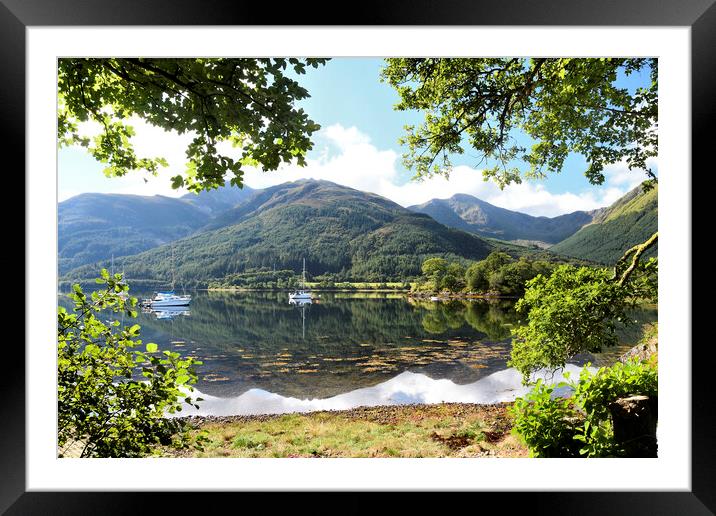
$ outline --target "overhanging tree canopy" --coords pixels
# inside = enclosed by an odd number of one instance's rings
[[[223,186],[225,173],[232,172],[231,184],[242,186],[243,166],[260,166],[265,170],[276,170],[280,164],[294,160],[300,165],[305,165],[305,153],[312,148],[310,136],[321,127],[295,106],[296,101],[309,97],[308,92],[285,73],[290,69],[299,74],[305,73],[306,67],[317,68],[328,60],[317,58],[295,59],[177,58],[65,58],[59,59],[58,76],[59,103],[58,118],[58,136],[60,145],[81,144],[98,160],[107,164],[105,175],[122,176],[132,170],[145,170],[155,175],[160,166],[168,166],[163,157],[140,157],[136,155],[130,139],[135,130],[125,121],[132,116],[138,116],[150,124],[179,134],[190,132],[195,136],[186,150],[187,170],[171,178],[173,187],[187,186],[189,190],[196,191]],[[100,123],[103,131],[93,139],[81,136],[78,124],[89,120]],[[241,157],[237,159],[224,155],[216,148],[219,143],[228,140],[240,149]]]
[[[603,169],[607,165],[625,160],[630,169],[643,169],[649,178],[656,179],[646,161],[657,155],[658,75],[657,59],[567,58],[388,58],[381,77],[394,87],[400,95],[400,101],[395,107],[399,110],[417,109],[426,112],[423,125],[406,127],[407,135],[400,141],[409,148],[403,157],[406,167],[413,170],[418,178],[435,174],[448,175],[452,165],[450,154],[464,154],[464,144],[477,151],[481,160],[490,160],[490,165],[483,172],[485,179],[493,178],[501,188],[522,178],[542,178],[549,172],[560,172],[569,153],[574,152],[584,155],[588,164],[585,174],[592,184],[603,184]],[[650,85],[632,92],[616,83],[620,74],[627,76],[643,70],[649,73]],[[514,136],[520,130],[534,141],[530,149],[521,145]],[[522,160],[528,168],[522,171],[512,163]]]

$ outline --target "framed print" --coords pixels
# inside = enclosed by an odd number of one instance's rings
[[[24,351],[18,345],[8,349],[15,354],[6,369],[6,399],[1,409],[6,428],[0,446],[3,480],[0,484],[0,509],[8,514],[99,513],[128,513],[155,497],[172,508],[204,507],[213,491],[242,491],[230,494],[222,493],[222,498],[233,497],[229,504],[246,496],[261,504],[260,495],[273,497],[274,493],[248,493],[252,491],[293,491],[297,499],[313,504],[317,495],[298,491],[351,491],[349,504],[361,512],[372,510],[364,491],[469,491],[470,502],[516,500],[524,511],[600,514],[606,512],[648,514],[706,514],[716,511],[716,500],[713,493],[714,461],[709,375],[710,346],[692,338],[692,311],[698,306],[692,296],[692,275],[709,269],[694,267],[698,253],[692,257],[692,198],[695,170],[708,170],[705,162],[714,116],[716,68],[712,54],[716,44],[716,8],[710,0],[653,5],[646,0],[617,3],[556,0],[535,5],[514,0],[498,3],[454,1],[437,4],[425,1],[362,4],[347,20],[318,15],[314,10],[277,11],[272,5],[242,5],[221,0],[209,3],[155,1],[147,5],[133,0],[119,4],[108,2],[88,4],[74,0],[46,1],[0,0],[0,47],[6,72],[0,87],[8,148],[23,157],[26,193],[25,318],[26,341]],[[661,348],[658,380],[662,390],[658,397],[659,427],[659,455],[601,459],[527,458],[527,448],[510,460],[481,460],[472,455],[447,454],[428,459],[436,442],[448,450],[458,434],[446,438],[437,425],[431,435],[430,447],[395,461],[380,454],[377,458],[357,459],[360,455],[344,455],[333,459],[313,449],[314,459],[292,449],[279,456],[293,459],[271,459],[260,453],[266,446],[260,437],[227,436],[226,459],[178,454],[160,458],[85,458],[86,442],[80,455],[58,458],[55,425],[56,400],[49,395],[58,393],[54,375],[57,357],[53,348],[42,343],[55,331],[57,310],[56,287],[63,290],[63,282],[58,280],[58,267],[79,277],[84,265],[100,262],[114,274],[118,269],[131,275],[146,270],[147,294],[143,300],[142,327],[160,334],[179,351],[191,349],[191,332],[198,331],[196,340],[231,338],[245,343],[252,339],[278,339],[282,331],[288,335],[271,353],[271,361],[258,361],[262,349],[248,345],[230,351],[217,346],[212,354],[196,355],[203,360],[215,360],[216,368],[211,371],[211,383],[196,384],[200,394],[215,412],[197,413],[196,417],[225,417],[269,413],[252,411],[255,403],[272,403],[276,413],[353,408],[366,405],[381,406],[386,400],[403,399],[395,404],[409,406],[431,397],[436,390],[417,391],[419,381],[436,389],[427,376],[414,375],[385,395],[395,384],[395,376],[386,376],[386,371],[404,372],[403,363],[426,364],[439,355],[448,357],[436,367],[441,371],[439,401],[476,403],[457,382],[457,372],[444,373],[450,363],[465,359],[458,349],[476,336],[469,332],[489,334],[486,322],[475,323],[475,314],[460,304],[460,326],[452,324],[454,313],[434,308],[448,301],[462,302],[445,280],[447,273],[440,276],[442,286],[420,293],[419,282],[439,281],[428,265],[431,251],[420,251],[422,268],[397,251],[389,257],[372,255],[379,238],[363,242],[360,230],[340,242],[340,232],[366,223],[362,212],[349,213],[349,205],[335,198],[371,203],[370,210],[386,209],[374,199],[382,195],[400,205],[380,215],[395,226],[375,230],[377,235],[420,230],[412,244],[417,250],[432,237],[430,231],[439,231],[441,245],[448,247],[462,227],[451,227],[434,212],[419,210],[435,199],[469,192],[430,190],[432,161],[424,168],[428,186],[398,193],[385,186],[384,175],[392,173],[400,158],[393,148],[380,147],[380,135],[396,120],[372,116],[375,132],[369,136],[355,125],[335,123],[321,134],[326,138],[326,156],[308,158],[316,177],[290,176],[302,190],[279,191],[284,180],[259,184],[248,167],[264,158],[264,165],[305,156],[312,146],[286,128],[285,118],[276,117],[285,126],[266,137],[271,117],[278,109],[284,117],[292,117],[290,128],[300,128],[310,134],[313,121],[280,104],[284,98],[302,99],[302,89],[290,81],[293,75],[282,76],[279,70],[294,67],[297,76],[322,65],[323,56],[332,60],[341,71],[324,77],[348,88],[352,80],[359,84],[366,69],[374,70],[379,59],[422,56],[478,58],[514,56],[586,59],[607,56],[636,58],[624,66],[638,68],[645,59],[658,68],[658,101],[654,96],[654,119],[644,125],[642,138],[658,138],[659,202],[666,215],[654,220],[661,238],[662,267],[657,290],[664,306],[659,314],[659,335],[666,344]],[[250,187],[272,194],[271,201],[317,189],[339,207],[330,216],[332,232],[327,238],[320,232],[321,222],[310,226],[311,237],[321,243],[319,251],[282,254],[275,247],[294,238],[300,226],[291,226],[292,231],[277,231],[278,221],[309,216],[297,208],[286,209],[280,217],[277,210],[261,224],[275,223],[261,235],[271,243],[250,256],[240,251],[255,243],[239,239],[231,241],[232,251],[221,259],[221,247],[228,237],[223,232],[213,240],[206,235],[206,249],[198,253],[194,273],[212,293],[177,293],[190,268],[184,258],[193,251],[178,242],[200,226],[221,232],[221,221],[233,217],[242,224],[258,224],[237,208],[238,204],[227,205],[219,218],[211,209],[196,209],[189,201],[183,202],[175,217],[181,217],[181,210],[189,210],[197,226],[185,229],[173,220],[166,225],[174,236],[158,235],[161,222],[156,214],[150,217],[154,226],[144,235],[131,235],[132,252],[119,251],[84,262],[74,255],[61,264],[50,256],[57,256],[58,204],[76,194],[94,191],[79,178],[65,192],[54,171],[60,170],[57,134],[84,144],[97,159],[105,158],[113,164],[106,173],[122,176],[121,166],[133,156],[102,154],[111,143],[93,134],[94,141],[61,117],[58,124],[57,79],[66,80],[73,72],[70,66],[63,70],[63,62],[97,56],[115,58],[127,66],[114,73],[129,82],[142,83],[133,67],[145,65],[133,57],[188,58],[204,56],[277,58],[269,80],[257,73],[253,80],[266,86],[284,85],[279,94],[272,93],[261,99],[253,97],[241,117],[225,122],[240,128],[251,142],[237,141],[235,147],[253,150],[230,162],[216,155],[214,142],[194,140],[194,167],[187,173],[170,179],[189,193],[196,184],[222,186],[225,175],[216,176],[210,165],[242,171],[236,175]],[[553,196],[544,189],[525,187],[521,205],[502,202],[501,209],[530,214],[529,220],[567,215],[582,210],[593,212],[616,201],[633,187],[615,172],[609,178],[613,191],[598,198],[583,196],[593,204],[569,205],[574,196],[566,189]],[[373,293],[391,289],[417,291],[409,306],[377,309],[374,319],[385,318],[391,322],[380,324],[359,313]],[[401,92],[404,111],[424,107],[407,90],[418,76],[405,71],[397,58],[382,78]],[[347,90],[344,99],[339,94],[314,103],[307,116],[326,110],[329,103],[344,103],[356,117],[370,123],[370,97],[360,97]],[[382,348],[366,343],[361,334],[351,340],[344,330],[352,324],[368,328],[375,334],[392,332]],[[245,367],[256,381],[247,389],[222,360],[228,355],[242,358]],[[201,102],[201,91],[192,101],[201,103],[201,110],[186,111],[186,128],[178,116],[168,125],[187,129],[212,107]],[[346,268],[339,255],[339,250],[350,245],[361,246],[363,263]],[[621,160],[625,165],[655,163],[643,157],[651,151],[646,143],[641,151],[628,146]],[[540,248],[536,239],[520,233],[516,228],[509,238],[488,240],[498,249],[510,243],[520,246],[525,238],[533,248]],[[241,302],[221,297],[224,290],[242,288],[246,290],[277,289],[280,284],[280,294],[247,293]],[[406,333],[422,340],[420,353],[405,345],[405,357],[393,354],[392,342],[407,339]],[[81,236],[111,246],[131,238],[125,233],[113,240],[111,231],[92,236],[87,231]],[[145,115],[166,119],[161,97],[151,97]],[[482,379],[488,366],[479,362],[470,373],[467,368],[460,369],[461,378]],[[643,100],[631,106],[634,110],[649,102],[647,72],[636,90]],[[455,257],[456,276],[467,279],[468,256]],[[334,347],[327,351],[327,340],[340,341],[338,335],[352,343],[351,351]],[[289,370],[301,379],[300,385],[284,385],[280,372]],[[125,141],[132,134],[120,125],[112,126],[114,141]],[[437,135],[414,132],[405,138],[410,146]],[[445,76],[448,85],[438,96],[449,97],[456,86],[448,81],[463,70],[454,70]],[[409,271],[397,281],[390,273],[376,273],[398,265]],[[322,369],[325,364],[346,364],[344,377]],[[82,90],[76,109],[90,111],[91,98]],[[312,314],[322,314],[321,336],[312,333]],[[464,161],[451,164],[446,157],[447,171],[459,178]],[[196,315],[211,305],[217,317],[201,319]],[[421,497],[404,501],[402,507],[420,508]],[[340,288],[367,291],[363,297],[340,293]],[[146,345],[146,371],[150,371],[151,355],[157,349]],[[464,448],[476,436],[461,428]],[[222,281],[200,270],[217,270],[223,266]],[[621,92],[610,97],[610,109],[620,106]],[[487,201],[497,203],[503,190],[494,189]],[[420,155],[415,154],[404,161],[420,168]],[[268,321],[265,331],[250,326],[254,320]],[[153,247],[141,247],[150,238],[166,239]],[[172,204],[163,189],[156,187],[157,198]],[[167,69],[154,67],[151,75],[168,77]],[[494,429],[481,429],[480,439],[490,440]],[[499,404],[508,399],[493,397],[477,403]],[[291,347],[293,340],[305,342],[308,338],[312,345]],[[448,354],[444,349],[426,351],[428,347],[453,346]],[[210,122],[223,115],[218,111],[203,119]],[[256,260],[256,268],[236,264],[241,260],[247,263]],[[419,129],[422,117],[407,121]],[[504,285],[492,279],[491,288],[500,290]],[[292,142],[289,152],[280,149],[288,139]],[[421,309],[422,319],[411,320],[415,311]],[[240,98],[231,97],[228,105],[241,104]],[[221,401],[228,391],[232,394],[231,403]],[[128,186],[123,193],[142,196]],[[472,141],[478,142],[488,133],[478,133]],[[296,240],[298,246],[312,244],[309,240]],[[281,304],[283,313],[266,303]],[[172,328],[178,328],[186,334],[177,337]],[[505,390],[520,391],[517,382]],[[311,198],[301,206],[316,207]],[[107,85],[100,79],[94,86],[99,89]],[[311,218],[326,215],[310,210]],[[180,322],[166,327],[164,319]],[[558,159],[547,151],[543,159]],[[487,457],[493,448],[488,446],[482,449]],[[162,265],[152,260],[161,253]],[[340,185],[330,182],[340,174]],[[162,273],[152,277],[152,266]],[[297,326],[282,326],[288,319]],[[227,89],[221,94],[228,97],[234,94]],[[87,214],[80,214],[80,222],[86,222]],[[175,375],[184,377],[181,365]],[[519,64],[513,69],[518,76],[521,71]],[[135,205],[128,212],[141,212]],[[278,428],[277,433],[289,432],[286,428]],[[170,146],[155,143],[165,151]],[[473,327],[464,322],[473,317]],[[156,185],[153,178],[143,184]],[[342,161],[329,152],[340,153]],[[245,454],[232,455],[237,448]],[[371,351],[354,351],[362,346]],[[141,102],[136,95],[130,102]],[[140,446],[133,442],[121,446]],[[654,124],[658,119],[658,137]],[[193,320],[186,316],[195,311]],[[196,150],[203,145],[207,152]],[[611,147],[606,153],[613,158]],[[350,364],[361,364],[361,370]],[[311,382],[321,376],[322,382]]]

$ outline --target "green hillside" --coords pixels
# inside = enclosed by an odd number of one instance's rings
[[[658,186],[644,193],[642,187],[638,186],[610,206],[596,215],[593,223],[585,226],[572,236],[550,248],[552,252],[605,264],[614,264],[623,254],[629,248],[648,239],[658,228]],[[654,245],[644,256],[657,256],[658,246]]]
[[[58,207],[58,254],[60,275],[82,265],[110,259],[113,254],[116,260],[121,257],[138,253],[189,235],[206,225],[218,214],[237,205],[249,198],[255,191],[248,187],[241,189],[227,185],[222,188],[202,192],[198,194],[191,193],[177,199],[158,195],[152,196],[89,193],[78,195],[60,203]]]
[[[212,279],[224,279],[236,273],[262,268],[301,270],[303,257],[311,277],[331,272],[340,280],[382,281],[418,276],[422,262],[428,255],[477,260],[485,258],[494,247],[476,236],[444,226],[425,215],[412,212],[385,198],[324,181],[303,180],[280,185],[257,192],[238,208],[225,212],[196,234],[127,258],[123,264],[127,278],[167,281],[171,279],[173,247],[176,278],[188,284],[204,285]],[[95,277],[98,266],[92,265],[72,270],[67,277],[81,279]]]
[[[205,212],[182,200],[169,197],[86,193],[60,203],[58,207],[58,258],[60,275],[81,265],[110,259],[113,254],[115,259],[128,255],[132,255],[185,236],[207,223],[210,218]]]

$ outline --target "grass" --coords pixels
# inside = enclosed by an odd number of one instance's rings
[[[510,432],[512,424],[505,404],[487,405],[461,404],[440,404],[362,408],[350,410],[274,416],[233,417],[200,419],[191,433],[195,437],[202,431],[206,436],[203,450],[164,451],[166,456],[199,457],[320,457],[527,457],[527,449]]]

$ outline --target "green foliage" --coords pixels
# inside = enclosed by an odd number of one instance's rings
[[[466,285],[467,289],[472,292],[485,292],[489,290],[489,272],[485,261],[473,262],[467,269],[465,275]]]
[[[643,395],[652,397],[658,395],[658,371],[656,365],[636,360],[630,360],[624,363],[618,362],[607,368],[600,368],[594,375],[584,368],[575,387],[575,397],[588,419],[594,422],[607,419],[609,415],[608,405],[616,399],[633,395]]]
[[[541,178],[550,172],[559,172],[570,152],[582,154],[588,163],[585,175],[592,184],[602,184],[605,178],[603,172],[605,166],[625,160],[629,168],[644,170],[649,178],[655,178],[646,161],[657,154],[658,74],[657,59],[574,58],[388,58],[381,77],[396,89],[400,97],[397,110],[424,110],[426,119],[420,127],[408,126],[406,135],[400,142],[409,148],[403,158],[407,168],[414,170],[417,178],[437,174],[449,175],[452,165],[449,154],[463,154],[463,140],[487,162],[483,175],[494,180],[501,186],[521,182],[522,177]],[[632,93],[615,85],[618,76],[643,71],[650,74],[651,84]],[[534,142],[529,149],[522,147],[515,137],[515,131],[524,131]],[[527,164],[530,168],[523,174],[514,164],[519,160]]]
[[[209,282],[209,288],[215,288],[230,287],[260,289],[266,288],[271,289],[275,288],[282,289],[296,288],[300,285],[301,277],[292,270],[272,270],[265,268],[246,270],[245,272],[228,275],[220,281],[215,281]]]
[[[546,274],[550,272],[553,266],[547,262],[541,261],[534,261],[523,257],[516,261],[507,253],[500,251],[493,251],[483,260],[471,263],[466,269],[460,262],[449,262],[442,258],[432,258],[425,261],[422,266],[422,281],[415,290],[434,292],[438,291],[459,292],[465,290],[472,292],[491,292],[506,296],[518,295],[524,292],[526,281],[540,274]]]
[[[540,275],[527,282],[527,289],[523,298],[518,301],[515,308],[522,315],[527,315],[527,325],[515,328],[515,337],[509,365],[518,369],[523,375],[526,381],[533,372],[543,368],[556,369],[564,366],[567,359],[581,352],[599,352],[603,347],[617,344],[616,322],[627,322],[626,309],[634,304],[629,298],[630,290],[628,286],[621,286],[611,280],[611,272],[601,269],[564,265],[556,268],[549,277]]]
[[[421,269],[422,274],[429,283],[433,290],[440,290],[441,285],[447,271],[448,263],[444,258],[431,258],[423,262]]]
[[[587,364],[581,372],[578,382],[569,381],[556,386],[574,389],[571,398],[554,397],[555,386],[547,386],[539,380],[529,394],[522,398],[517,398],[511,410],[515,418],[514,431],[528,444],[532,457],[570,457],[574,456],[601,457],[627,456],[629,452],[623,443],[615,442],[609,405],[620,398],[637,395],[658,397],[658,372],[654,365],[636,360],[630,360],[625,363],[618,362],[611,367],[601,368],[595,373],[590,372]]]
[[[197,378],[192,366],[202,363],[190,358],[182,358],[177,352],[159,351],[156,344],[148,343],[141,352],[140,328],[137,324],[121,327],[119,321],[103,322],[108,313],[122,313],[129,317],[136,317],[137,298],[127,296],[128,289],[120,274],[111,275],[103,268],[97,281],[104,288],[87,296],[77,284],[70,295],[74,303],[74,314],[62,307],[58,307],[58,444],[62,452],[73,446],[81,446],[81,457],[132,457],[146,455],[157,445],[180,445],[185,442],[175,435],[182,429],[178,421],[163,417],[181,410],[182,401],[194,404],[201,398],[193,399],[185,391],[192,391]]]
[[[462,290],[465,286],[464,275],[465,277],[465,268],[460,263],[454,262],[448,265],[445,276],[444,276],[440,285],[441,290],[447,290],[453,292]]]
[[[224,184],[224,175],[229,171],[233,173],[231,185],[241,186],[245,166],[260,166],[265,170],[276,170],[280,164],[294,161],[303,166],[306,152],[312,148],[311,135],[321,127],[294,103],[309,97],[308,92],[285,73],[290,69],[297,74],[304,74],[307,67],[317,67],[325,63],[327,59],[267,58],[60,58],[58,65],[58,138],[61,145],[82,145],[97,160],[108,165],[104,171],[107,176],[122,176],[132,170],[145,170],[155,175],[160,167],[169,166],[163,157],[144,158],[136,155],[131,140],[135,130],[125,120],[136,115],[151,125],[179,133],[191,132],[195,135],[186,150],[186,170],[172,178],[172,188],[184,186],[193,191],[216,188]],[[103,131],[92,139],[80,135],[79,123],[93,120]],[[218,152],[218,144],[227,140],[240,149],[240,158],[236,159]]]
[[[511,409],[515,419],[513,429],[525,442],[529,448],[532,457],[567,457],[577,455],[580,445],[575,440],[578,430],[578,422],[575,418],[575,413],[570,399],[552,395],[556,386],[544,384],[540,378],[534,387],[524,398],[517,397]]]

